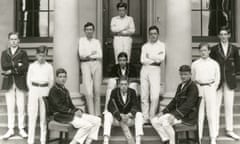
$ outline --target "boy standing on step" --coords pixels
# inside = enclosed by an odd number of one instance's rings
[[[211,49],[210,57],[217,61],[219,63],[220,67],[221,76],[220,81],[217,92],[217,118],[216,122],[217,126],[217,135],[219,134],[220,118],[220,110],[222,102],[222,99],[224,99],[225,119],[226,131],[226,135],[236,140],[240,140],[240,136],[239,136],[233,132],[233,116],[234,94],[234,90],[237,86],[236,79],[236,74],[239,74],[240,70],[240,61],[239,52],[238,48],[231,44],[230,44],[229,40],[231,35],[229,28],[225,27],[221,27],[219,31],[219,35],[218,36],[220,40],[220,42]]]
[[[79,52],[81,67],[83,83],[86,93],[85,92],[86,97],[88,112],[90,114],[97,115],[95,116],[100,116],[100,95],[102,79],[102,50],[100,41],[95,38],[94,39],[94,34],[95,28],[94,24],[90,22],[89,22],[84,25],[84,27],[85,37],[81,37],[79,40]]]
[[[36,51],[37,55],[36,53],[37,60],[31,64],[30,64],[27,75],[27,84],[29,89],[28,104],[28,115],[29,117],[28,122],[29,130],[28,128],[29,135],[28,140],[28,144],[34,144],[35,133],[38,114],[39,112],[40,114],[40,126],[41,130],[40,137],[41,144],[46,144],[46,133],[47,135],[46,127],[47,129],[46,120],[46,112],[44,103],[41,97],[48,96],[49,89],[52,87],[54,78],[54,74],[52,65],[47,62],[45,60],[47,52],[47,47],[45,46],[40,46]]]
[[[210,135],[211,140],[211,144],[216,144],[216,123],[215,125],[216,119],[216,113],[217,89],[219,84],[220,78],[220,71],[219,64],[214,60],[209,57],[210,49],[208,44],[207,43],[203,43],[199,45],[200,56],[202,56],[197,60],[192,63],[192,77],[193,81],[197,84],[199,91],[199,96],[202,97],[202,98],[199,110],[199,139],[201,140],[203,133],[204,122],[205,116],[205,112],[207,117]]]
[[[148,30],[149,37],[149,41],[142,46],[141,57],[141,62],[142,66],[140,74],[141,88],[141,96],[142,110],[144,119],[144,123],[148,123],[150,119],[154,117],[158,109],[158,105],[159,101],[161,77],[160,78],[161,72],[160,64],[164,61],[165,57],[165,44],[159,40],[159,28],[156,26],[150,26]]]
[[[19,41],[18,33],[12,32],[8,34],[9,46],[6,50],[2,52],[1,59],[1,66],[3,71],[2,75],[4,76],[3,78],[3,82],[2,89],[6,91],[5,95],[6,99],[8,118],[8,130],[6,134],[2,136],[3,139],[7,139],[14,135],[15,112],[15,107],[17,104],[18,114],[18,119],[19,135],[24,138],[26,138],[27,134],[24,129],[25,125],[24,123],[25,113],[25,94],[24,94],[27,90],[26,79],[26,75],[28,67],[28,58],[27,53],[20,48],[19,45],[20,39]]]

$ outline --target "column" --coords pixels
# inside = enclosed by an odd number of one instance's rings
[[[236,31],[236,40],[238,44],[239,47],[240,45],[240,17],[236,15],[239,15],[240,13],[240,8],[239,10],[240,6],[240,1],[235,1],[236,5],[236,12],[235,16],[236,20],[236,28],[235,33]],[[231,32],[232,34],[234,33],[232,32]]]
[[[192,45],[191,23],[191,0],[167,0],[166,3],[166,54],[167,52],[166,59],[166,70],[165,85],[166,97],[173,97],[176,90],[177,86],[180,81],[179,74],[178,70],[181,65],[186,64],[191,64],[192,54],[192,50],[191,43]]]
[[[68,79],[66,85],[66,86],[69,90],[71,94],[71,96],[74,96],[79,95],[79,88],[80,90],[79,81],[79,66],[78,49],[79,27],[79,19],[78,21],[79,7],[78,0],[55,0],[55,14],[54,47],[53,53],[54,57],[54,68],[56,69],[61,67],[67,70],[68,75]]]

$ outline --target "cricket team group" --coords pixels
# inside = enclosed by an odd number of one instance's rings
[[[211,144],[217,144],[216,140],[219,134],[220,109],[222,101],[224,101],[225,115],[225,124],[226,136],[230,137],[235,140],[240,140],[239,136],[233,132],[233,116],[234,90],[237,86],[236,81],[236,76],[240,71],[240,60],[238,48],[231,44],[229,40],[231,33],[227,27],[220,27],[218,35],[219,39],[219,43],[211,48],[207,43],[200,43],[199,48],[200,58],[193,62],[191,66],[184,64],[177,68],[181,81],[178,86],[175,95],[169,104],[163,109],[159,109],[159,104],[161,76],[161,71],[160,67],[167,55],[165,49],[165,44],[159,40],[159,28],[151,25],[148,29],[148,41],[142,46],[140,61],[142,66],[139,74],[135,67],[130,62],[132,39],[135,29],[134,21],[132,17],[127,15],[127,3],[119,2],[116,7],[118,11],[118,16],[113,17],[111,21],[111,30],[113,34],[113,45],[116,64],[109,70],[107,88],[105,98],[105,106],[103,112],[101,112],[100,100],[102,79],[102,49],[100,41],[94,37],[95,25],[88,21],[84,26],[85,36],[79,39],[79,53],[82,76],[82,81],[84,86],[87,110],[87,113],[74,105],[69,92],[65,85],[68,73],[64,68],[56,68],[55,73],[52,65],[46,61],[47,50],[47,46],[41,46],[36,49],[36,60],[29,65],[27,53],[19,47],[19,38],[18,33],[12,32],[8,34],[9,45],[7,49],[2,52],[1,61],[3,80],[2,88],[5,92],[8,118],[8,131],[1,138],[6,140],[15,135],[15,106],[17,107],[18,125],[18,135],[27,139],[28,144],[35,144],[36,124],[39,115],[40,118],[40,144],[46,144],[47,127],[45,103],[42,97],[48,97],[49,109],[55,120],[59,122],[72,124],[77,130],[70,144],[89,144],[98,139],[99,128],[103,126],[103,144],[109,144],[112,124],[118,124],[122,123],[135,126],[135,144],[141,144],[141,138],[144,134],[143,129],[143,125],[150,123],[160,136],[162,143],[167,144],[175,144],[175,134],[173,126],[180,123],[188,125],[199,124],[199,137],[201,143],[205,114],[208,121],[209,133]],[[28,129],[26,133],[25,129],[25,120],[26,110],[28,114]],[[197,105],[200,96],[201,98],[200,106]],[[26,101],[26,92],[28,96]],[[25,111],[26,104],[28,105]]]

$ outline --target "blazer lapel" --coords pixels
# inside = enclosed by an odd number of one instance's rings
[[[125,105],[121,95],[120,89],[118,89],[117,96],[121,105],[124,106]]]
[[[126,102],[124,107],[126,107],[130,102],[131,96],[129,90],[127,90],[127,97]]]
[[[228,45],[227,58],[231,55],[232,51],[232,45],[230,44]]]
[[[128,63],[126,66],[126,70],[125,74],[128,78],[129,75],[130,67]]]
[[[190,79],[188,82],[187,81],[183,88],[180,87],[179,89],[179,92],[177,93],[179,95],[186,91],[187,89],[192,82]],[[181,85],[180,86],[181,86]]]
[[[119,77],[123,75],[122,74],[121,69],[119,64],[117,67],[117,72],[119,76]]]
[[[11,49],[9,47],[7,50],[7,54],[11,57],[12,57]]]
[[[20,49],[19,46],[12,57],[13,59],[20,53]]]
[[[219,53],[222,57],[223,58],[225,59],[226,58],[222,47],[221,43],[218,44],[218,49]]]

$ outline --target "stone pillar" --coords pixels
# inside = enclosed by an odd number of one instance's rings
[[[79,19],[78,21],[79,7],[78,0],[55,0],[55,14],[54,47],[53,53],[54,59],[54,68],[56,69],[61,67],[66,69],[68,74],[68,79],[66,85],[66,86],[69,90],[71,94],[71,96],[74,96],[79,95],[79,88],[80,90],[79,81],[79,66],[78,49],[79,27]]]
[[[192,41],[191,26],[191,0],[167,0],[166,3],[166,71],[165,84],[166,97],[173,97],[176,90],[177,85],[180,81],[179,74],[178,70],[180,65],[187,64],[191,64],[192,54],[192,49],[191,45]]]
[[[236,31],[235,29],[236,35],[236,41],[238,46],[240,46],[240,17],[236,15],[239,15],[240,13],[240,8],[239,10],[240,6],[240,1],[235,1],[236,5],[236,12],[235,16],[236,20]],[[233,35],[233,32],[232,33]]]

